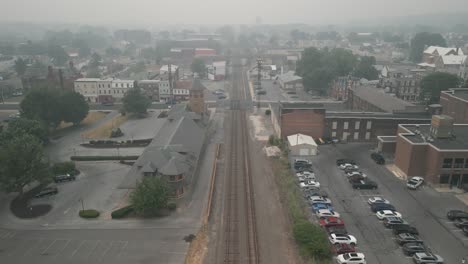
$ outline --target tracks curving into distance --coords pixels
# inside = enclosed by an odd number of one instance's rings
[[[219,242],[224,243],[224,257],[223,262],[227,264],[243,263],[256,264],[260,263],[260,260],[256,222],[255,205],[252,176],[250,172],[250,152],[248,146],[248,137],[247,120],[245,107],[245,86],[243,68],[234,66],[233,71],[233,86],[231,92],[230,110],[227,113],[229,120],[230,128],[227,149],[227,158],[224,207],[223,221],[224,227],[224,240]]]

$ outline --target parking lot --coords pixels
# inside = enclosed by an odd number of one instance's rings
[[[323,145],[319,147],[320,154],[311,158],[316,176],[321,185],[321,189],[327,192],[335,210],[341,214],[348,232],[356,237],[358,242],[358,252],[365,253],[368,263],[412,263],[411,258],[405,256],[397,243],[390,229],[386,229],[370,209],[367,201],[370,197],[377,196],[383,197],[390,201],[403,216],[406,221],[417,228],[423,241],[434,253],[442,256],[446,263],[461,263],[461,259],[468,254],[468,240],[446,217],[446,212],[451,209],[466,209],[466,206],[451,194],[445,193],[438,193],[428,186],[415,191],[407,190],[405,182],[392,175],[385,166],[376,164],[369,156],[374,145],[358,143],[350,144]],[[377,190],[353,190],[342,170],[335,165],[338,158],[345,158],[354,159],[365,174],[379,185]]]

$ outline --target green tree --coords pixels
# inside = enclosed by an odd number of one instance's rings
[[[34,90],[28,93],[22,101],[21,100],[20,106],[21,112],[23,117],[30,119],[35,119],[43,121],[46,124],[55,128],[59,125],[62,120],[61,107],[59,100],[59,96],[56,91],[53,91],[49,89],[44,89],[42,90]]]
[[[68,55],[62,47],[57,45],[50,45],[48,49],[48,54],[53,60],[54,64],[59,66],[63,65],[67,62],[69,58]]]
[[[191,67],[192,72],[198,74],[200,78],[204,78],[206,74],[207,71],[205,63],[203,59],[199,58],[195,58],[192,62]]]
[[[98,53],[94,52],[91,56],[91,61],[90,59],[89,66],[92,68],[96,68],[102,64],[102,59],[100,55]]]
[[[32,135],[39,139],[42,143],[46,143],[48,140],[48,132],[47,127],[45,127],[43,123],[37,120],[30,119],[24,118],[20,118],[9,121],[7,130],[1,135],[8,138],[12,138],[18,135],[25,134]]]
[[[440,92],[446,90],[450,88],[456,88],[460,83],[460,79],[455,75],[447,73],[441,72],[435,72],[424,77],[421,81],[421,93],[420,97],[427,101],[428,104],[436,103],[439,102]]]
[[[302,253],[310,257],[322,260],[330,258],[331,254],[329,243],[326,235],[324,230],[317,226],[305,220],[301,220],[293,225],[293,233],[294,237],[297,242]]]
[[[27,65],[26,61],[21,58],[17,58],[19,59],[15,60],[15,64],[14,67],[16,72],[19,76],[23,76],[26,70],[27,66]]]
[[[357,64],[353,74],[356,77],[360,78],[364,78],[368,80],[374,80],[378,79],[379,74],[377,70],[374,66],[376,62],[375,57],[371,56],[362,56]]]
[[[136,213],[143,216],[154,216],[158,214],[160,210],[166,208],[169,200],[169,188],[167,182],[163,179],[159,177],[145,177],[142,182],[138,184],[134,192],[131,193],[130,198],[131,202]]]
[[[141,115],[146,113],[147,112],[147,108],[151,105],[151,101],[144,95],[141,93],[140,89],[136,88],[133,88],[128,91],[122,100],[123,104],[123,107],[126,112],[133,113]]]
[[[76,92],[72,91],[67,91],[63,93],[59,97],[61,108],[61,113],[63,121],[72,123],[77,126],[87,115],[89,111],[89,106],[86,102],[84,96]]]
[[[432,45],[446,47],[447,45],[446,41],[441,34],[437,33],[420,32],[415,35],[411,41],[410,48],[410,60],[416,63],[421,62],[423,54],[423,52],[426,46],[430,46]]]
[[[27,134],[20,134],[1,143],[0,154],[0,185],[5,192],[19,192],[20,196],[23,194],[23,190],[25,186],[35,181],[43,182],[47,182],[51,176],[48,163],[44,161],[44,156],[42,144],[35,136]]]

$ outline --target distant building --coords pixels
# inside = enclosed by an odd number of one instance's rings
[[[172,95],[171,93],[171,89],[168,80],[161,80],[159,83],[159,100],[162,102],[169,102]]]
[[[379,87],[383,88],[388,93],[395,94],[396,97],[405,101],[414,102],[420,101],[420,83],[423,77],[427,74],[426,70],[422,69],[416,69],[411,66],[399,65],[394,65],[395,68],[388,66],[384,66],[379,76]]]
[[[195,56],[198,57],[210,56],[214,56],[216,55],[216,51],[215,49],[207,48],[195,48],[194,53]]]
[[[199,79],[194,79],[192,83],[192,86],[189,91],[190,95],[189,100],[189,106],[192,111],[198,114],[204,115],[203,114],[207,111],[204,98],[204,90],[206,89],[203,85]]]
[[[278,81],[281,88],[285,90],[294,90],[303,88],[302,79],[302,77],[295,75],[294,71],[289,71],[288,73],[282,74],[278,76]]]
[[[459,48],[450,48],[435,46],[430,46],[424,50],[423,55],[422,62],[424,63],[433,64],[442,56],[457,55],[464,55],[463,51]]]
[[[291,156],[308,156],[317,155],[317,145],[313,138],[309,136],[301,134],[295,134],[287,137],[288,146],[290,151]]]
[[[347,101],[348,99],[349,90],[354,87],[360,85],[360,79],[355,77],[349,76],[341,76],[343,77],[339,77],[333,81],[331,91],[331,97],[332,97],[337,100],[342,101]]]
[[[161,66],[159,74],[160,74],[160,79],[165,79],[166,81],[169,77],[169,65],[164,65],[162,66]],[[171,64],[173,65],[170,65],[171,71],[171,77],[173,81],[178,80],[179,78],[179,66],[175,65]]]
[[[210,64],[207,68],[208,68],[208,79],[210,80],[214,80],[218,81],[220,80],[224,80],[226,75],[226,61],[216,61],[218,62],[213,62],[211,66]]]
[[[442,114],[449,116],[454,119],[454,123],[468,124],[468,88],[462,89],[464,88],[454,88],[447,91],[442,91],[440,97],[440,103],[442,107]]]
[[[153,101],[159,101],[159,83],[162,81],[158,80],[141,80],[137,82],[138,89],[139,87],[147,97]]]
[[[110,94],[113,99],[121,99],[124,97],[128,90],[134,88],[134,80],[124,80],[109,78],[110,79],[90,78],[81,78],[74,81],[74,91],[75,91],[81,94],[86,98],[88,102],[99,103],[98,97],[101,95],[106,95],[106,99]]]

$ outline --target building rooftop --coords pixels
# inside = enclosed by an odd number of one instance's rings
[[[409,133],[399,133],[404,137],[410,141],[415,144],[429,144],[441,150],[464,150],[468,151],[468,124],[453,124],[453,136],[449,138],[435,138],[430,136],[431,134],[430,130],[432,125],[428,124],[420,124],[418,125],[399,125],[402,127],[410,131]]]
[[[468,101],[468,88],[453,88],[446,91],[442,91],[443,94],[446,94],[453,97]]]
[[[365,86],[357,86],[350,89],[354,92],[354,95],[370,103],[386,112],[400,111],[405,110],[409,107],[413,107],[415,105],[395,97],[385,93],[383,90],[375,87]]]
[[[381,118],[396,119],[413,119],[411,120],[418,119],[431,121],[431,115],[423,113],[413,113],[409,112],[405,113],[396,113],[374,112],[366,112],[346,111],[326,111],[326,117],[335,117],[358,118],[376,118],[383,119]]]
[[[441,56],[443,64],[446,65],[460,65],[464,63],[467,57],[466,55],[448,55],[444,56]]]
[[[310,145],[317,146],[317,145],[313,138],[310,136],[298,133],[298,134],[291,135],[287,137],[288,141],[290,146],[294,146],[304,144],[308,144]]]

